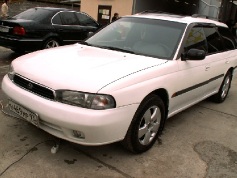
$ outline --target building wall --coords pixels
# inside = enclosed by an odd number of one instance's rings
[[[91,16],[96,20],[97,20],[98,9],[98,5],[111,5],[112,7],[111,15],[112,17],[115,12],[119,13],[119,16],[130,15],[132,14],[133,6],[133,0],[81,0],[81,11],[84,12],[88,13]]]
[[[221,5],[221,4],[220,0],[200,0],[199,7],[199,14],[204,15],[209,17],[218,19],[219,17],[219,13]]]
[[[198,6],[199,0],[136,0],[135,7],[135,13],[136,13],[147,10],[152,10],[166,12],[175,14],[190,15],[197,13]]]

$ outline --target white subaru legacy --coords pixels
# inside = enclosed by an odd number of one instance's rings
[[[76,44],[29,53],[14,60],[8,73],[4,78],[2,84],[2,89],[8,98],[7,107],[22,118],[47,132],[59,138],[83,145],[101,145],[120,141],[124,147],[135,153],[141,153],[150,149],[161,133],[166,119],[187,108],[207,98],[219,103],[224,101],[227,97],[234,71],[237,67],[237,56],[236,43],[228,28],[225,24],[212,20],[197,17],[179,16],[157,13],[144,12],[139,14],[123,17],[110,24],[83,42]]]

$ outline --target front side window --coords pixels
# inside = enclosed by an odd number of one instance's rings
[[[177,49],[179,43],[184,31],[186,24],[175,22],[162,20],[152,19],[148,19],[128,17],[124,17],[112,23],[97,33],[86,41],[88,43],[95,46],[100,47],[108,48],[116,50],[124,51],[140,55],[155,57],[165,59],[172,59]]]
[[[190,31],[187,39],[185,45],[184,49],[186,53],[189,49],[198,49],[202,50],[207,51],[207,43],[204,32],[202,27],[193,27]]]

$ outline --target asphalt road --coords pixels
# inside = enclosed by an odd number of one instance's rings
[[[51,149],[57,139],[49,134],[14,116],[6,110],[1,108],[6,102],[6,98],[3,94],[0,86],[0,178],[16,177],[20,178],[31,177],[43,178],[74,177],[81,177],[85,178],[98,177],[132,177],[185,178],[237,178],[237,118],[237,75],[235,75],[229,95],[226,101],[221,104],[217,104],[206,101],[202,102],[171,118],[166,122],[166,126],[163,134],[151,150],[141,155],[135,155],[125,150],[117,143],[104,146],[88,147],[78,145],[62,140],[59,150],[56,154],[51,154]],[[19,55],[5,48],[0,48],[0,83],[2,78],[7,72],[9,63]]]

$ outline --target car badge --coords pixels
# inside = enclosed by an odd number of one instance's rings
[[[30,91],[31,90],[33,89],[33,84],[32,83],[28,83],[27,87]]]

